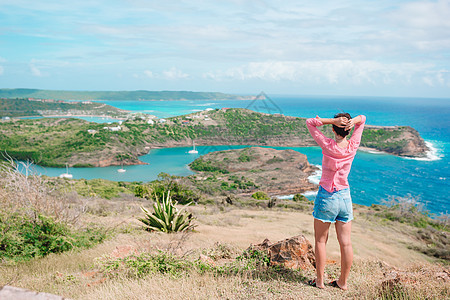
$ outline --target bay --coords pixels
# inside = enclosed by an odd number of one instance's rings
[[[228,101],[100,101],[122,109],[151,114],[161,118],[190,113],[210,108],[235,107],[248,108],[259,112],[274,113],[308,118],[318,115],[322,117],[331,117],[342,110],[354,115],[363,114],[367,116],[367,124],[387,126],[395,125],[410,126],[416,129],[432,148],[427,158],[418,160],[398,157],[382,153],[359,152],[354,161],[349,178],[353,202],[365,205],[378,204],[392,197],[408,197],[421,203],[432,213],[448,213],[450,209],[450,200],[448,194],[450,186],[450,99],[351,97],[274,96],[267,100],[247,101],[238,100]],[[118,167],[94,168],[71,168],[70,172],[77,178],[101,178],[118,181],[152,181],[161,172],[182,176],[192,174],[187,165],[197,157],[186,152],[191,148],[179,148],[154,149],[147,155],[142,156],[141,160],[150,165],[126,166],[127,172],[117,173]],[[321,164],[321,150],[317,147],[291,148],[307,155],[309,162],[317,165]],[[38,172],[52,176],[64,173],[64,169],[43,168],[36,166]],[[198,147],[199,154],[219,150],[229,149],[230,146]],[[313,193],[307,197],[313,198]]]

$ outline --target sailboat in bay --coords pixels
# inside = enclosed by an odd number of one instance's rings
[[[66,162],[66,173],[60,174],[60,176],[58,177],[63,178],[72,179],[73,177],[73,175],[69,173],[68,169],[68,165]]]
[[[195,147],[195,143],[193,140],[193,149],[189,150],[188,153],[191,154],[197,154],[198,152]]]
[[[121,168],[117,170],[117,172],[122,173],[126,172],[126,169],[123,168],[123,163],[122,161]]]

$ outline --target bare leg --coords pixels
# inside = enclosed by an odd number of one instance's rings
[[[347,282],[349,275],[353,259],[353,253],[351,239],[351,221],[347,223],[337,221],[335,226],[338,240],[340,245],[341,259],[341,273],[337,283],[341,289],[346,290],[347,288]]]
[[[316,272],[317,277],[316,280],[316,286],[320,288],[324,288],[324,271],[326,259],[326,245],[328,238],[328,234],[329,228],[331,223],[326,223],[316,219],[314,219],[315,243]]]

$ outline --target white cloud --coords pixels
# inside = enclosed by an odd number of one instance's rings
[[[450,87],[450,70],[438,70],[436,71],[431,71],[427,72],[425,76],[422,79],[425,84],[432,87],[439,86],[445,86]]]
[[[445,28],[450,29],[450,20],[448,16],[450,15],[450,0],[440,0],[438,1],[418,1],[407,3],[401,6],[401,7],[397,13],[396,17],[409,26],[422,29],[427,28],[432,28],[441,29]]]
[[[170,69],[162,72],[162,73],[163,78],[170,80],[180,79],[184,79],[189,77],[189,75],[174,67],[173,67]]]
[[[144,73],[147,77],[152,78],[156,77],[155,76],[155,74],[151,71],[149,70],[145,70]]]
[[[427,85],[437,84],[442,86],[450,83],[449,70],[433,70],[434,66],[430,64],[418,63],[382,63],[375,61],[363,60],[359,61],[345,60],[318,60],[316,61],[278,61],[256,62],[249,63],[222,71],[211,72],[204,74],[204,77],[216,80],[240,80],[242,81],[256,79],[272,82],[286,81],[290,81],[294,83],[315,84],[329,84],[334,85],[341,84],[360,85],[367,84],[375,86],[399,83],[408,85],[420,80],[421,77]]]
[[[450,0],[439,0],[437,1],[416,1],[404,3],[396,10],[389,14],[390,18],[389,21],[396,29],[395,35],[391,38],[401,43],[405,43],[412,46],[421,51],[427,51],[428,55],[434,52],[444,50],[450,50],[450,38],[449,34],[450,28]]]
[[[427,85],[431,87],[434,87],[434,84],[432,78],[428,77],[424,77],[422,78],[424,83]]]
[[[185,79],[190,77],[190,75],[183,72],[175,67],[170,68],[170,69],[162,71],[161,73],[157,73],[149,70],[144,70],[143,72],[146,77],[154,79],[161,79],[170,80]]]
[[[0,66],[0,75],[3,75],[4,71],[4,67],[2,66]],[[6,62],[6,59],[5,59],[1,57],[0,58],[0,63]]]
[[[58,84],[51,75],[61,74],[74,79],[63,81],[74,85],[86,78],[79,74],[97,74],[89,83],[93,86],[102,83],[101,77],[132,69],[128,83],[125,75],[120,81],[121,86],[133,86],[145,79],[162,81],[169,86],[203,84],[198,81],[184,79],[197,79],[207,70],[213,70],[202,77],[216,80],[214,88],[223,89],[239,84],[252,91],[250,80],[262,80],[291,88],[312,86],[311,91],[319,86],[336,90],[341,83],[377,89],[381,86],[402,86],[406,94],[411,93],[410,85],[442,87],[450,87],[448,54],[450,50],[450,0],[388,0],[366,1],[361,0],[323,1],[288,0],[231,0],[213,1],[201,0],[157,1],[135,0],[124,1],[82,0],[63,3],[56,1],[0,0],[0,10],[6,16],[0,22],[6,35],[18,38],[0,39],[10,51],[1,54],[9,58],[5,64],[0,56],[0,74],[25,67],[25,72],[42,77],[48,86]],[[26,84],[18,71],[9,80],[17,85]],[[40,59],[29,61],[30,54]],[[117,88],[112,80],[110,89]],[[14,51],[14,49],[29,49],[29,51]],[[18,19],[31,21],[17,23]]]
[[[32,63],[30,65],[31,74],[35,76],[39,77],[43,76],[41,71]]]

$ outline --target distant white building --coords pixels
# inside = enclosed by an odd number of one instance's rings
[[[88,129],[87,131],[89,132],[87,133],[94,134],[96,133],[96,130],[92,129]]]
[[[114,131],[120,131],[121,130],[121,126],[120,125],[116,127],[109,127],[109,130]]]
[[[211,108],[206,108],[205,112],[206,111],[211,111],[215,109]]]
[[[4,120],[10,120],[10,117],[6,116],[1,118]]]
[[[159,123],[165,123],[168,121],[165,119],[159,119]]]
[[[113,131],[119,131],[121,130],[121,126],[120,125],[116,127],[103,127],[103,129]]]
[[[154,121],[153,120],[149,120],[148,119],[147,124],[153,125],[154,123]]]

